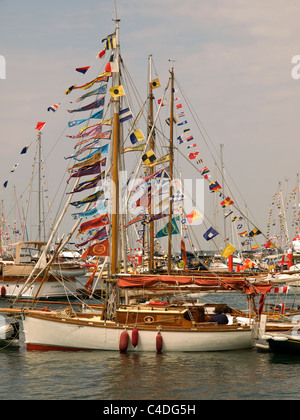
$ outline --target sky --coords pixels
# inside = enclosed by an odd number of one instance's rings
[[[148,55],[152,54],[159,79],[165,83],[169,77],[170,59],[174,65],[176,77],[180,82],[209,138],[211,150],[218,150],[223,143],[223,156],[227,181],[237,193],[240,205],[245,205],[258,227],[265,231],[271,202],[280,181],[288,192],[296,187],[296,176],[299,171],[299,141],[300,125],[299,110],[300,80],[292,78],[292,58],[300,53],[299,1],[293,0],[161,0],[117,0],[117,10],[120,21],[121,53],[138,89],[145,94]],[[114,0],[86,0],[42,1],[0,0],[0,54],[6,60],[6,79],[0,79],[0,137],[1,145],[0,186],[9,176],[12,183],[23,178],[25,169],[30,173],[31,167],[26,160],[28,155],[20,156],[20,149],[36,140],[37,133],[35,129],[37,121],[47,121],[43,134],[43,157],[47,156],[47,182],[53,195],[65,172],[59,169],[65,165],[63,157],[72,152],[65,136],[62,113],[49,115],[48,106],[66,100],[64,92],[73,83],[85,83],[90,77],[84,78],[73,69],[95,62],[97,53],[103,48],[102,39],[114,31]],[[0,199],[10,206],[7,191],[2,189]],[[211,155],[203,143],[202,155],[209,160]],[[15,163],[20,163],[15,173],[9,174]]]

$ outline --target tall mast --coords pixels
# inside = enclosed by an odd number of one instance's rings
[[[152,132],[150,139],[150,149],[154,150],[155,145],[154,142],[154,134],[152,129],[153,125],[153,99],[152,76],[152,55],[149,55],[149,114],[148,135]],[[150,210],[150,221],[151,219],[149,230],[149,254],[148,256],[149,260],[148,264],[149,272],[153,272],[154,268],[154,221],[152,220],[153,216],[152,208],[153,208],[151,197],[152,193],[150,190],[150,200],[149,204]],[[153,175],[154,171],[154,167],[150,167],[150,175]]]
[[[220,144],[220,150],[221,164],[222,180],[222,184],[223,192],[226,198],[225,191],[225,182],[224,169],[223,156],[223,152],[224,144]],[[225,207],[223,210],[223,217],[224,235],[224,246],[226,246],[227,242],[226,224],[225,211]]]
[[[171,270],[172,242],[172,227],[173,209],[173,205],[171,201],[173,193],[173,161],[174,157],[173,146],[173,126],[174,104],[174,70],[172,66],[171,75],[171,99],[170,122],[170,145],[169,149],[170,157],[169,174],[170,178],[169,191],[170,204],[169,211],[169,221],[168,244],[168,274],[171,274]]]
[[[119,222],[119,173],[120,151],[120,123],[119,119],[120,103],[120,97],[113,98],[114,110],[113,146],[112,176],[112,225],[111,255],[111,276],[116,276],[118,269],[118,254]],[[120,69],[120,55],[119,32],[119,24],[120,20],[116,18],[116,29],[115,33],[116,41],[115,59],[118,63]],[[118,71],[113,74],[113,86],[120,86],[120,75]]]
[[[42,228],[41,213],[41,131],[40,133],[39,131],[37,140],[38,142],[38,240],[41,241],[41,232]]]

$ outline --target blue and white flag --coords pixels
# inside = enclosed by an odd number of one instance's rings
[[[127,108],[126,108],[120,111],[119,114],[120,119],[120,123],[122,123],[128,120],[133,118],[133,115],[129,107]]]

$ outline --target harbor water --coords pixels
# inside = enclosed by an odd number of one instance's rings
[[[0,400],[82,400],[115,401],[126,401],[135,400],[144,401],[167,400],[178,401],[223,400],[287,400],[298,399],[300,394],[300,357],[277,355],[259,352],[255,349],[236,351],[205,353],[133,353],[123,354],[103,351],[91,352],[49,352],[27,351],[21,333],[20,348],[0,348]],[[245,297],[229,294],[225,296],[204,296],[203,301],[221,301],[242,309],[245,305]],[[2,301],[2,306],[8,304]]]

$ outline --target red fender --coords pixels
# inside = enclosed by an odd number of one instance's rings
[[[6,295],[6,290],[5,286],[2,286],[1,289],[1,296],[3,299]]]
[[[159,354],[162,350],[163,344],[162,340],[162,336],[160,332],[161,331],[159,331],[156,337],[156,349]]]
[[[138,344],[138,329],[135,327],[132,331],[132,343],[133,347],[136,347]]]
[[[129,335],[127,331],[125,330],[121,333],[120,337],[119,348],[120,352],[125,353],[127,351],[129,340]]]

